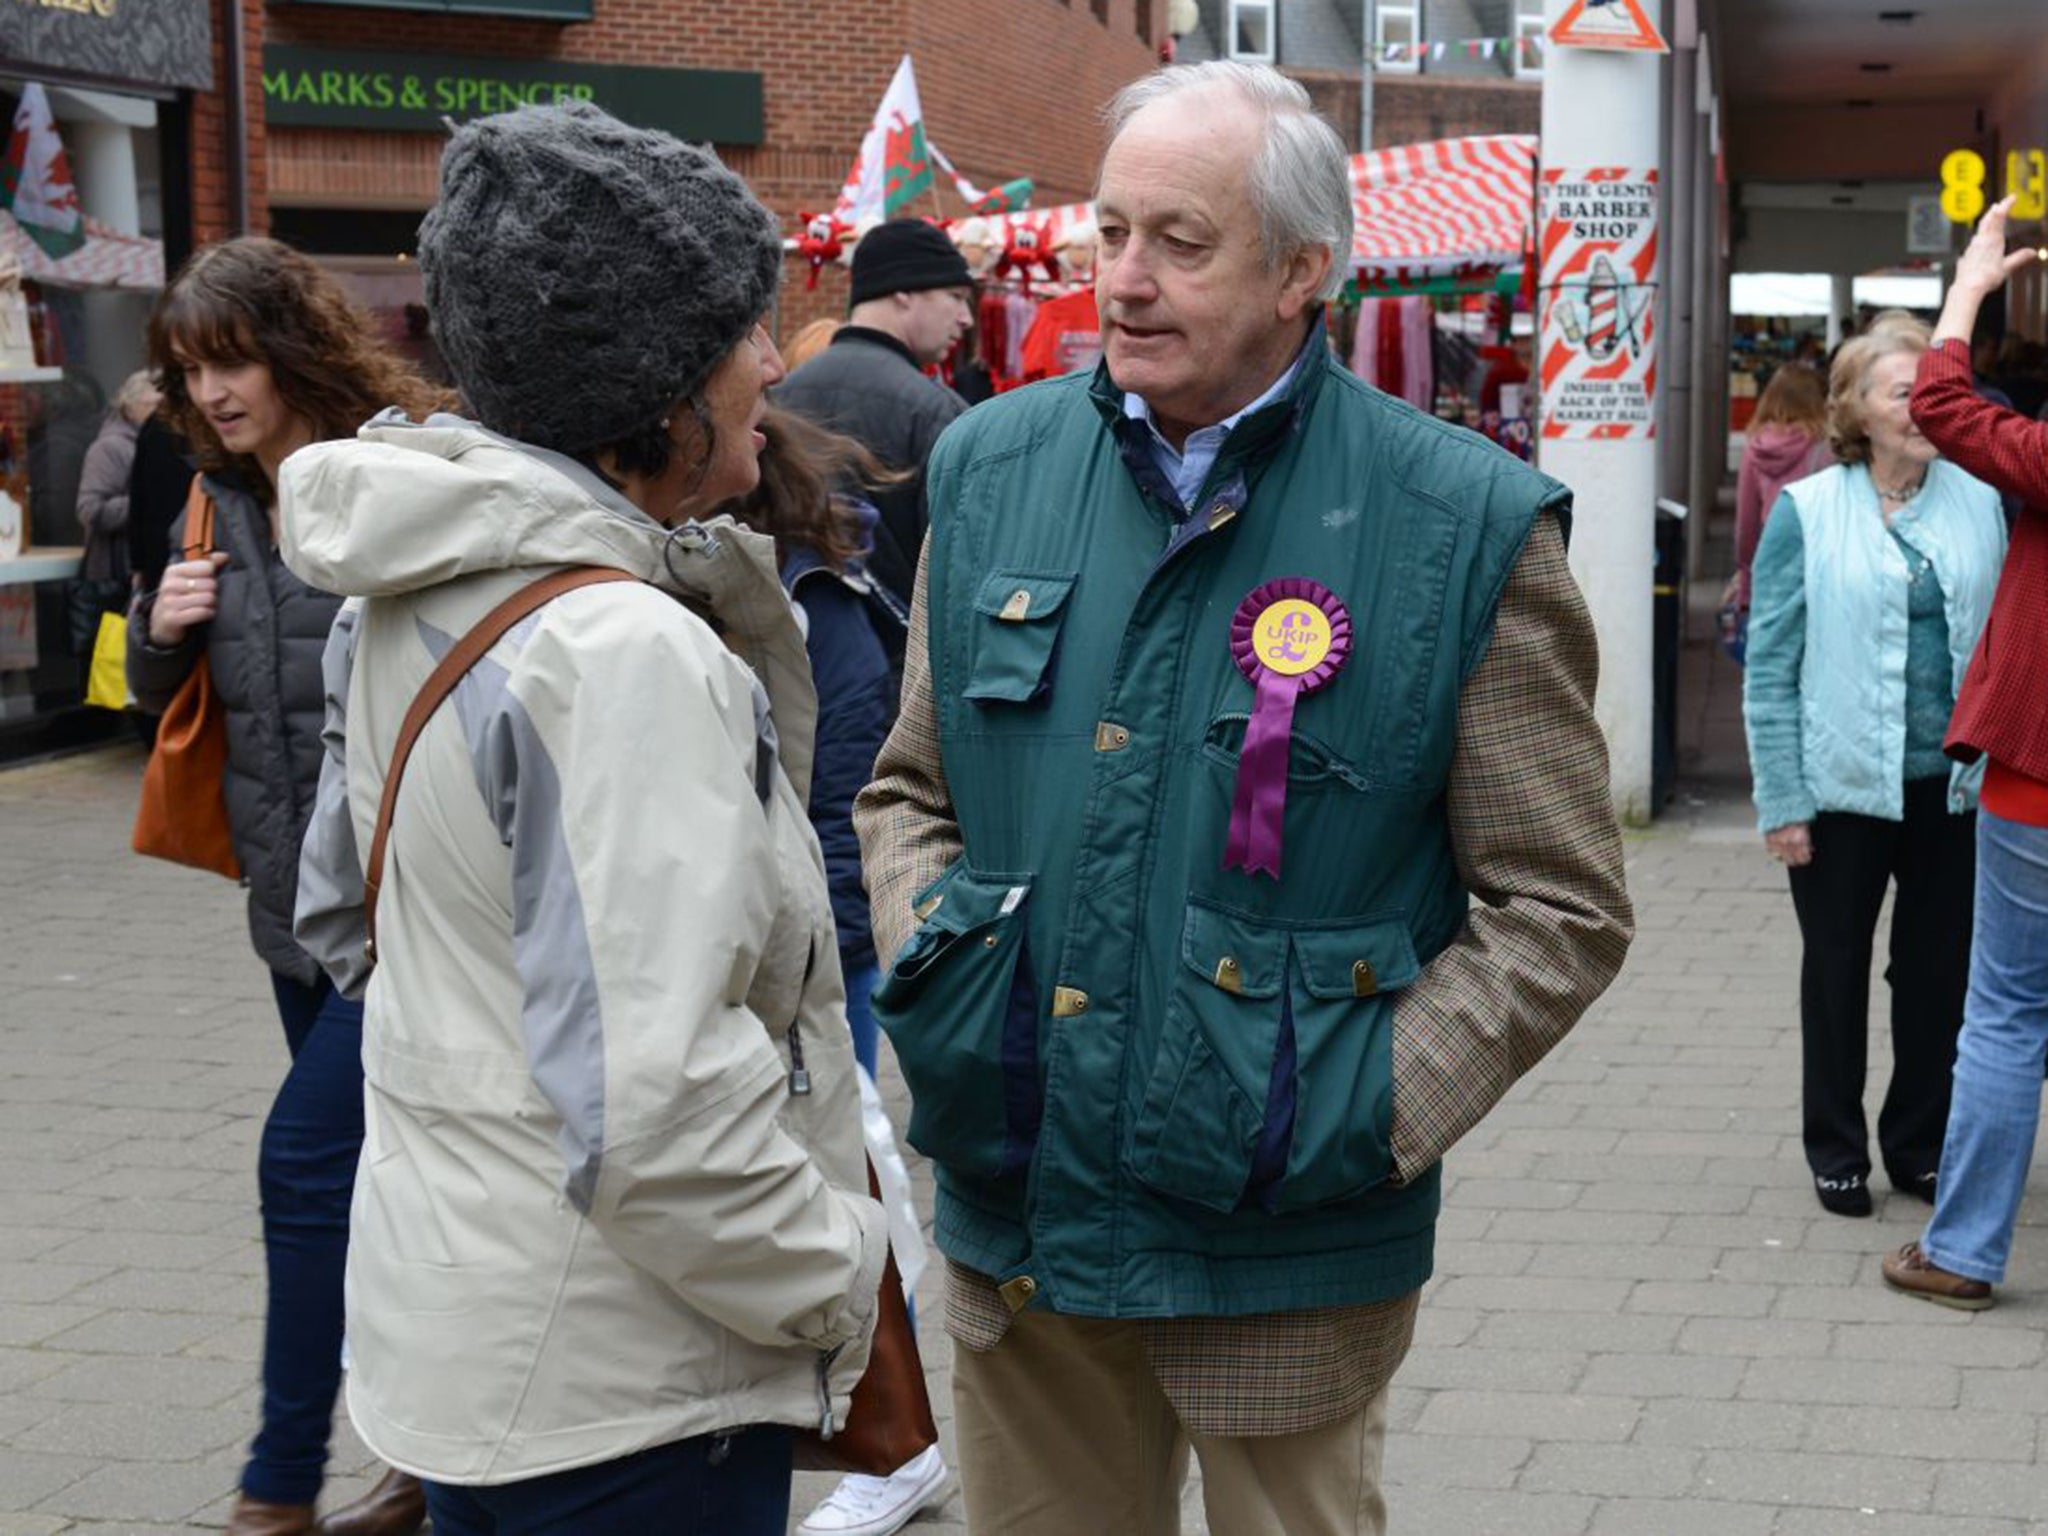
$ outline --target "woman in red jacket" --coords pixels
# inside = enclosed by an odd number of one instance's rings
[[[1992,1286],[2002,1280],[2035,1139],[2048,1037],[2048,426],[1986,402],[1975,394],[1969,342],[1979,306],[2011,274],[2048,253],[2004,250],[2009,197],[1987,213],[1957,270],[1931,349],[1922,359],[1912,400],[1913,421],[1944,455],[2022,503],[1991,615],[1963,680],[1945,746],[1952,757],[1988,760],[1979,814],[1975,925],[1970,982],[1933,1217],[1921,1240],[1886,1256],[1883,1275],[1893,1287],[1945,1305],[1977,1311],[1992,1304]]]

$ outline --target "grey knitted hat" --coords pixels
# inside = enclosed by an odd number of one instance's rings
[[[675,402],[693,394],[768,308],[783,264],[777,221],[713,154],[661,132],[629,127],[588,102],[569,102],[480,118],[457,130],[442,156],[440,200],[420,226],[419,256],[435,338],[467,400],[486,426],[522,441],[572,454],[617,442],[663,416]]]

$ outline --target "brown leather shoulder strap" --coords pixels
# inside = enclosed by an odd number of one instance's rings
[[[190,559],[202,558],[214,548],[216,505],[212,497],[205,491],[202,477],[194,475],[188,496],[185,519],[185,541],[182,547],[183,558]]]
[[[376,964],[376,912],[391,821],[400,784],[414,743],[431,716],[472,667],[522,618],[567,592],[594,584],[639,580],[627,572],[607,567],[578,567],[536,579],[501,602],[471,628],[434,669],[414,699],[402,723],[385,781],[364,878],[365,900],[366,959]]]

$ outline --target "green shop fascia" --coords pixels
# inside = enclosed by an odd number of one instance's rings
[[[762,76],[754,71],[663,69],[496,56],[435,56],[275,45],[265,48],[263,71],[266,120],[274,125],[438,133],[449,119],[462,121],[535,103],[588,99],[628,122],[666,130],[690,141],[737,145],[760,144],[764,138]]]

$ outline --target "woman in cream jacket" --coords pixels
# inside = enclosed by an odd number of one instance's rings
[[[791,1427],[837,1424],[865,1358],[885,1248],[880,1210],[866,1198],[856,1085],[824,873],[805,813],[812,702],[805,655],[765,537],[697,517],[754,483],[760,411],[782,365],[760,321],[782,262],[774,221],[711,155],[573,103],[483,119],[456,133],[419,252],[437,336],[475,420],[379,418],[351,442],[296,454],[282,475],[286,559],[307,578],[352,598],[328,647],[330,762],[304,856],[299,933],[351,985],[360,983],[360,873],[400,720],[437,659],[497,602],[547,570],[603,564],[641,580],[572,590],[517,624],[466,677],[419,737],[392,820],[364,1033],[368,1126],[349,1256],[350,1413],[367,1444],[424,1479],[437,1532],[687,1532],[779,1536],[787,1522]]]

